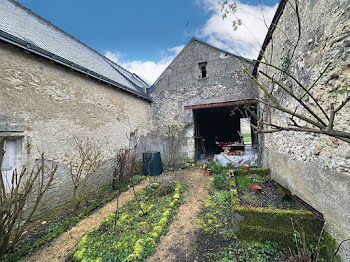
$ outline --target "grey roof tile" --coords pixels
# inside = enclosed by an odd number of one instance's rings
[[[102,76],[102,79],[113,80],[110,82],[118,82],[126,90],[132,93],[139,94],[148,98],[146,94],[147,83],[115,63],[109,60],[94,50],[47,21],[20,5],[16,2],[11,0],[0,0],[0,30],[25,42],[48,52],[57,56],[67,63],[71,62],[70,66],[78,65],[79,68],[83,68]]]

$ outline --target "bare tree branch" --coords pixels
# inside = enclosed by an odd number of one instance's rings
[[[4,181],[6,178],[1,171],[0,178],[0,256],[6,253],[11,248],[17,244],[27,225],[37,210],[45,194],[52,182],[58,166],[53,166],[51,170],[47,174],[45,171],[45,158],[44,153],[40,153],[40,162],[36,165],[38,166],[29,173],[25,167],[19,174],[16,169],[12,174],[10,181]],[[5,152],[3,149],[4,143],[4,138],[0,138],[0,160],[2,160]]]

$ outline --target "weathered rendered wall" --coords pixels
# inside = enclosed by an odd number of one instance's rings
[[[157,80],[154,85],[157,89],[150,95],[153,99],[153,113],[155,130],[154,134],[157,139],[161,141],[165,130],[170,126],[186,126],[183,137],[179,154],[185,159],[190,159],[194,158],[195,149],[194,144],[194,127],[192,109],[184,109],[185,106],[249,99],[256,98],[256,92],[252,89],[252,85],[249,78],[242,70],[243,63],[250,69],[252,64],[246,60],[239,58],[196,40],[191,40],[189,43]],[[207,78],[201,78],[198,63],[207,62]],[[154,149],[163,151],[161,147],[153,147]],[[159,145],[163,143],[151,143]]]
[[[272,134],[266,134],[260,138],[262,146],[262,160],[265,167],[271,168],[273,178],[323,214],[327,225],[327,231],[338,241],[350,238],[350,144],[339,140],[322,135],[288,132],[281,132]],[[329,61],[331,66],[311,91],[328,111],[332,100],[338,103],[344,99],[346,95],[332,94],[328,92],[335,89],[349,89],[350,83],[350,6],[348,0],[308,0],[300,2],[301,38],[290,64],[289,71],[307,86],[316,78]],[[287,53],[293,49],[286,37],[295,45],[297,37],[297,23],[296,16],[287,2],[286,7],[265,53],[266,57],[272,58],[272,63],[278,66],[287,61]],[[350,103],[336,115],[335,129],[350,132]],[[291,109],[296,109],[296,102],[279,92],[275,88],[274,94],[281,98],[284,105]],[[288,119],[284,115],[272,110],[272,120],[279,124],[287,125]],[[350,261],[350,242],[343,245],[339,253],[344,261]],[[314,109],[316,105],[310,99],[305,99]],[[259,70],[267,71],[266,66],[260,64]],[[294,86],[293,91],[300,95],[300,91]],[[297,112],[306,114],[298,106]],[[258,79],[264,81],[264,77],[260,74]],[[273,73],[272,69],[266,72]]]
[[[68,163],[77,153],[74,144],[74,137],[85,139],[89,137],[92,142],[98,144],[101,151],[101,165],[98,170],[96,186],[111,182],[116,153],[118,149],[129,144],[127,136],[138,127],[140,134],[146,134],[152,120],[151,115],[151,103],[113,87],[102,83],[42,58],[26,53],[23,50],[0,41],[0,131],[21,131],[17,133],[11,132],[7,134],[23,136],[23,144],[21,160],[22,165],[32,166],[34,160],[39,158],[37,147],[44,152],[48,161],[60,165],[51,189],[47,194],[46,207],[53,206],[71,199],[72,195],[72,185],[68,167]],[[26,145],[29,140],[31,146],[30,153],[27,153]]]

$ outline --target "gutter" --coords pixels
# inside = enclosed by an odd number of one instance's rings
[[[9,34],[1,30],[0,31],[0,39],[8,43],[12,44],[30,52],[45,58],[69,68],[75,71],[82,73],[91,77],[99,81],[118,88],[129,93],[145,100],[148,102],[153,102],[149,95],[139,92],[108,78],[88,69],[61,57],[54,54],[23,40],[19,38]]]

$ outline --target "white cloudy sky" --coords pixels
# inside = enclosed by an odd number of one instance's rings
[[[204,24],[198,27],[192,32],[192,36],[220,48],[239,55],[252,59],[257,58],[260,47],[265,37],[267,30],[267,25],[269,26],[278,4],[271,6],[261,4],[257,5],[250,5],[237,2],[237,11],[234,16],[230,15],[224,21],[217,0],[197,0],[195,1],[199,11],[206,15],[206,20]],[[162,57],[156,61],[128,60],[127,55],[109,50],[105,50],[105,56],[121,65],[128,70],[137,74],[147,81],[152,84],[181,50],[190,38],[187,31],[183,33],[188,35],[182,39],[183,44],[164,49]],[[234,32],[232,28],[232,20],[240,18],[243,24]]]

